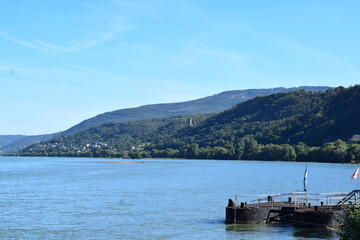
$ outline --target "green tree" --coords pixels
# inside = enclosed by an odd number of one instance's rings
[[[294,161],[296,160],[296,156],[297,156],[295,151],[293,147],[294,146],[292,146],[288,144],[283,144],[285,145],[281,145],[281,160],[288,161]]]
[[[343,226],[341,227],[340,236],[342,240],[356,240],[360,239],[360,205],[358,204],[354,206],[349,206],[346,210],[345,220]]]
[[[246,159],[255,159],[256,156],[258,151],[258,144],[256,140],[251,136],[246,136],[248,137],[244,137],[243,142],[244,140],[244,149],[243,158]]]
[[[360,161],[360,144],[351,144],[348,149],[347,154],[347,159],[348,161],[346,162],[356,161]]]
[[[297,158],[298,161],[306,161],[306,160],[308,157],[309,150],[308,146],[304,143],[302,142],[297,143],[294,147],[294,148]]]
[[[199,154],[199,145],[195,143],[192,143],[187,149],[186,157],[189,158],[194,158],[194,159],[198,158]]]
[[[134,159],[141,159],[142,157],[142,155],[138,152],[129,152],[128,154],[129,158]]]
[[[215,159],[219,159],[223,160],[225,159],[229,159],[229,152],[226,148],[222,147],[214,147],[213,152],[214,150],[214,157]]]
[[[245,149],[245,145],[244,141],[241,140],[237,142],[236,145],[235,150],[235,154],[234,158],[238,160],[244,159],[243,158],[244,151]]]

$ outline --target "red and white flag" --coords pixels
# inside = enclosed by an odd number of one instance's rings
[[[358,166],[355,172],[354,172],[351,178],[352,179],[356,179],[358,177],[359,173],[359,168]]]

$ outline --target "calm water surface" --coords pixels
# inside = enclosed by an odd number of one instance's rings
[[[245,161],[179,160],[138,160],[120,164],[121,160],[74,158],[32,158],[0,157],[0,239],[272,239],[337,239],[336,234],[329,230],[307,230],[282,224],[240,225],[224,225],[227,198],[234,198],[235,194],[249,195],[291,192],[301,190],[305,163]],[[355,169],[352,165],[308,163],[308,191],[313,193],[328,192],[347,192],[356,188],[356,182],[350,178]]]

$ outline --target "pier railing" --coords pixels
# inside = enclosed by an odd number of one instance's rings
[[[318,206],[330,209],[335,208],[341,208],[343,204],[347,203],[356,202],[359,200],[360,190],[355,190],[350,193],[339,192],[325,193],[316,194],[303,192],[295,192],[282,194],[260,195],[235,195],[235,204],[239,205],[240,199],[243,204],[252,206],[253,207],[260,207],[260,203],[270,202],[273,204],[281,205],[281,203],[293,203],[295,208],[299,209],[303,208],[307,208],[310,206]]]

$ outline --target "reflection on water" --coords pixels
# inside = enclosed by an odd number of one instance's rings
[[[224,225],[225,223],[225,218],[220,218],[216,219],[211,219],[201,220],[198,222],[204,224],[219,225],[219,224]]]
[[[338,239],[339,237],[337,233],[338,231],[337,229],[323,228],[315,228],[301,229],[297,229],[295,228],[294,236],[308,239],[314,238],[319,239]]]
[[[294,239],[340,239],[337,233],[337,229],[323,228],[300,228],[294,227],[290,224],[284,223],[273,223],[271,224],[236,224],[226,225],[226,231],[232,232],[236,232],[243,239],[251,239],[249,238],[258,239],[281,239],[277,237],[290,232],[293,232]]]

